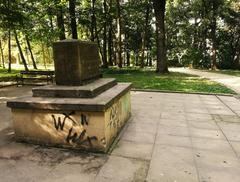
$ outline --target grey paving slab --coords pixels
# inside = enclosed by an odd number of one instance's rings
[[[99,173],[95,179],[96,182],[101,181],[106,181],[104,180],[111,181],[121,182],[130,181],[135,181],[144,182],[147,174],[149,163],[146,161],[133,159],[115,156],[110,156],[108,161],[107,162],[101,169]]]
[[[43,180],[45,182],[89,182],[94,180],[100,169],[106,161],[108,159],[104,157],[90,156],[86,156],[88,155],[84,156],[77,156],[69,158],[64,161],[58,165],[48,174],[47,179]]]
[[[6,182],[30,182],[39,181],[43,180],[43,181],[47,179],[47,175],[49,174],[53,167],[52,166],[38,165],[40,164],[33,161],[25,160],[1,160],[0,167],[1,172],[0,173],[0,177],[1,181]]]
[[[231,116],[227,115],[219,114],[220,119],[224,122],[233,122],[240,123],[240,117],[236,115],[229,115]]]
[[[164,134],[158,133],[158,135],[157,135],[155,144],[162,145],[170,146],[183,147],[187,147],[192,148],[192,145],[190,137],[182,136],[177,136]]]
[[[213,152],[217,152],[221,151],[225,155],[227,153],[233,154],[233,151],[231,146],[228,141],[224,140],[215,139],[203,138],[191,138],[192,142],[192,146],[196,151],[199,150],[208,150]]]
[[[159,125],[158,130],[158,134],[164,134],[178,136],[190,136],[190,135],[189,131],[187,127],[179,126],[171,126]]]
[[[133,142],[129,141],[121,140],[114,149],[112,153],[112,155],[120,156],[125,157],[135,158],[145,160],[151,160],[152,152],[154,144],[145,143],[141,143]]]
[[[195,128],[191,127],[190,129],[190,133],[191,137],[205,138],[214,139],[225,139],[225,137],[221,131],[220,130],[204,129]]]
[[[219,122],[217,123],[220,128],[224,131],[238,131],[236,132],[240,131],[240,122],[239,124],[240,120],[239,118],[239,122],[227,122],[229,121],[225,122]]]
[[[211,181],[222,182],[231,181],[236,182],[240,180],[240,168],[239,161],[235,155],[234,153],[225,153],[221,151],[216,151],[202,150],[198,150],[196,153],[195,157],[198,168],[200,179],[202,181],[213,182]]]
[[[160,119],[159,122],[160,125],[170,126],[174,126],[187,127],[188,125],[187,121],[184,119]]]
[[[230,141],[230,143],[232,146],[238,157],[240,158],[240,142],[238,142]]]
[[[195,166],[192,150],[188,148],[178,147],[169,146],[155,145],[153,154],[148,174],[147,179],[148,182],[154,181],[175,182],[173,181],[186,182],[197,182],[198,180],[197,170]]]
[[[186,117],[187,120],[190,121],[205,121],[212,120],[212,116],[210,114],[206,114],[194,113],[185,113]]]
[[[219,129],[217,125],[214,120],[204,121],[199,121],[201,122],[192,120],[190,121],[188,121],[189,126],[194,128],[205,129],[210,129],[217,130]]]
[[[238,131],[223,130],[224,135],[226,136],[228,140],[233,141],[239,141],[240,143],[240,132]]]
[[[162,119],[175,120],[185,120],[186,118],[187,117],[183,114],[176,113],[178,114],[175,113],[177,112],[167,112],[165,111],[161,113],[161,117]]]
[[[140,143],[146,143],[153,144],[155,139],[156,134],[147,132],[143,132],[131,131],[126,131],[123,135],[121,139],[123,140],[135,142]]]

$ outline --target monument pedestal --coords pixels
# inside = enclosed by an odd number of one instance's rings
[[[97,51],[97,45],[93,44],[74,40],[75,41],[67,41],[57,42],[54,48],[55,66],[57,85],[33,88],[33,97],[22,97],[7,102],[7,106],[12,109],[13,123],[16,140],[45,145],[76,149],[81,149],[89,151],[107,152],[113,141],[130,116],[131,111],[130,96],[131,83],[116,83],[115,79],[103,78],[95,78],[99,73],[99,69],[95,66],[99,64],[99,59]],[[61,63],[68,63],[67,68]],[[85,57],[86,51],[88,51],[88,55]],[[76,68],[78,70],[69,71]],[[87,70],[83,71],[87,66]],[[65,48],[68,51],[64,52]],[[94,71],[94,74],[90,74]],[[66,48],[71,47],[71,49]]]
[[[63,147],[67,148],[82,149],[92,151],[106,152],[116,136],[130,116],[131,107],[130,102],[130,84],[126,84],[122,83],[115,86],[95,97],[90,99],[84,98],[69,98],[23,97],[8,102],[7,105],[12,108],[13,121],[16,139],[20,141],[23,141],[51,146]]]

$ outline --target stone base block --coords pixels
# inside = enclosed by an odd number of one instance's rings
[[[65,86],[53,85],[49,85],[41,87],[34,88],[32,89],[33,95],[33,97],[47,97],[66,98],[91,98],[95,97],[100,94],[109,89],[117,84],[116,79],[112,78],[100,78],[86,85],[80,86]]]
[[[67,99],[63,100],[69,105],[65,105],[60,98],[34,98],[34,97],[18,99],[8,102],[8,106],[12,108],[14,128],[15,130],[15,135],[18,140],[34,143],[67,148],[80,149],[91,151],[105,152],[108,150],[118,133],[130,116],[131,107],[130,102],[130,84],[119,84],[112,88],[92,99]],[[102,100],[106,102],[99,102]]]

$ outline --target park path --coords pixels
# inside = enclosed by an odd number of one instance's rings
[[[178,72],[190,74],[197,75],[206,78],[224,85],[230,88],[236,92],[236,93],[240,94],[240,77],[223,74],[217,73],[211,73],[204,71],[194,69],[184,68],[170,68],[169,70],[174,72]]]
[[[132,114],[131,118],[122,131],[118,138],[118,142],[109,155],[104,154],[82,153],[74,151],[45,147],[15,142],[10,109],[6,107],[6,101],[10,100],[16,97],[26,95],[31,95],[31,87],[24,86],[20,87],[11,86],[0,89],[0,182],[7,182],[108,182],[201,182],[240,182],[240,101],[234,97],[228,96],[169,93],[145,92],[131,92]]]

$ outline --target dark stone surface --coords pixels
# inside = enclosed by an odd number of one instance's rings
[[[47,97],[66,98],[91,98],[95,97],[108,89],[109,89],[117,84],[116,80],[113,78],[100,78],[86,85],[80,86],[67,86],[51,85],[40,87],[34,88],[32,89],[33,93],[33,97]]]
[[[99,68],[100,61],[97,44],[90,42],[81,41],[72,39],[68,40],[65,40],[57,42],[53,44],[53,49],[55,68],[55,76],[57,85],[82,85],[90,80],[93,80],[100,77],[100,73]]]
[[[54,110],[69,110],[92,112],[99,112],[104,111],[110,107],[116,99],[118,99],[123,95],[129,91],[130,91],[131,87],[131,83],[120,83],[115,86],[109,89],[96,97],[90,99],[86,98],[57,98],[35,97],[21,97],[7,102],[7,106],[13,109],[33,109]]]

